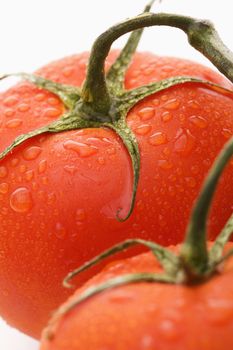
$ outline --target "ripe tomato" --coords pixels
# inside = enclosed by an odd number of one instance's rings
[[[141,171],[135,209],[130,219],[123,223],[116,221],[116,214],[119,208],[123,208],[122,215],[127,212],[130,204],[133,179],[130,159],[120,139],[109,129],[89,129],[39,136],[18,147],[0,162],[0,314],[12,325],[37,338],[51,313],[71,293],[62,287],[62,280],[68,272],[106,248],[126,238],[138,236],[167,245],[181,240],[193,202],[212,161],[228,138],[232,135],[233,115],[233,99],[201,85],[189,83],[167,89],[143,100],[130,111],[127,120],[138,140],[141,156]],[[0,151],[9,145],[16,136],[44,125],[58,118],[64,111],[64,107],[57,97],[28,83],[21,83],[0,95],[0,124],[1,128]],[[168,77],[180,75],[192,76],[210,80],[228,88],[233,88],[222,76],[198,64],[181,59],[160,57],[147,53],[137,53],[127,73],[125,83],[127,89]],[[84,79],[88,54],[84,53],[54,62],[38,71],[39,75],[71,85],[80,86]],[[209,222],[210,236],[215,236],[232,211],[232,165],[229,165],[221,181]],[[94,269],[83,274],[80,279],[80,283],[93,274]],[[108,66],[117,55],[114,51],[109,57]]]
[[[150,283],[130,284],[110,289],[91,297],[72,308],[69,312],[60,316],[58,312],[44,333],[40,350],[76,350],[80,349],[91,350],[103,349],[120,350],[126,350],[130,349],[139,350],[153,349],[160,350],[219,350],[231,348],[233,343],[233,305],[232,301],[233,289],[232,283],[233,273],[233,257],[225,263],[224,271],[203,283],[191,286],[157,283]],[[88,287],[98,285],[108,280],[116,277],[140,272],[155,273],[162,273],[161,269],[152,253],[145,253],[137,256],[113,263],[89,281],[68,300],[63,307],[69,307]],[[179,249],[177,245],[173,250],[177,253]]]

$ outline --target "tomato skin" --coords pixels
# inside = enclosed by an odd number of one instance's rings
[[[233,291],[232,281],[233,275],[233,259],[231,258],[224,267],[224,271],[202,284],[191,286],[156,283],[144,283],[127,285],[105,291],[86,300],[64,316],[55,316],[47,330],[42,338],[41,350],[77,350],[81,349],[92,350],[102,349],[121,350],[133,349],[138,350],[150,349],[163,350],[219,350],[231,348],[233,343],[233,305],[232,301]],[[145,253],[137,256],[113,263],[75,292],[73,296],[63,305],[67,306],[79,297],[88,287],[100,284],[112,278],[131,273],[146,272],[162,273],[161,269],[151,253]],[[177,246],[172,250],[177,252],[179,248]]]
[[[118,209],[122,207],[122,216],[128,212],[132,188],[132,171],[129,157],[120,140],[112,131],[105,129],[92,129],[71,131],[53,135],[44,135],[26,142],[0,162],[0,314],[13,326],[34,337],[38,337],[50,314],[71,293],[62,287],[61,282],[67,273],[110,246],[127,238],[139,236],[166,245],[178,242],[182,239],[192,205],[202,182],[213,160],[232,133],[233,113],[233,100],[200,85],[188,84],[171,88],[147,98],[135,106],[130,112],[127,119],[138,140],[141,154],[141,173],[135,209],[129,220],[123,223],[118,222],[115,218]],[[56,97],[27,83],[22,83],[0,95],[0,118],[1,132],[0,149],[2,150],[18,135],[46,124],[58,118],[64,111],[64,107]],[[130,89],[157,80],[176,75],[190,75],[213,81],[229,88],[230,84],[221,76],[204,67],[185,60],[159,57],[146,53],[136,54],[126,77],[126,88]],[[88,54],[84,53],[55,62],[39,70],[38,74],[59,82],[80,86],[84,79]],[[224,172],[209,222],[210,235],[214,238],[230,215],[233,196],[232,185],[232,165]],[[82,274],[79,284],[93,275],[95,269]],[[107,66],[116,56],[116,52],[111,54]]]

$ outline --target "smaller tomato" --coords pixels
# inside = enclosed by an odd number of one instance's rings
[[[41,350],[76,350],[80,349],[91,350],[109,349],[114,350],[140,350],[144,349],[169,350],[216,350],[231,349],[233,342],[233,304],[232,300],[233,294],[233,257],[226,264],[222,273],[205,283],[193,286],[152,283],[131,284],[115,288],[96,295],[77,306],[69,313],[53,320],[49,333],[44,333]],[[151,253],[144,253],[135,257],[116,262],[110,265],[93,278],[74,294],[63,307],[69,307],[88,287],[98,285],[112,278],[128,274],[146,272],[161,273],[161,268]],[[173,250],[178,251],[178,245]]]

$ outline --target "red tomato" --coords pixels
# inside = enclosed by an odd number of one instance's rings
[[[147,98],[135,106],[130,112],[127,119],[138,140],[141,156],[141,170],[135,210],[129,220],[123,223],[116,221],[116,214],[119,208],[123,208],[121,215],[126,214],[130,204],[133,179],[130,159],[120,139],[109,129],[89,129],[39,136],[18,147],[0,162],[0,313],[10,324],[35,337],[39,336],[51,313],[71,293],[62,287],[62,281],[68,272],[110,246],[127,238],[138,236],[167,245],[181,240],[193,202],[196,197],[202,182],[213,160],[232,133],[233,117],[233,99],[201,85],[191,83],[170,88]],[[46,124],[58,118],[64,111],[64,106],[53,94],[39,89],[28,83],[21,83],[0,95],[1,152],[17,136]],[[182,59],[160,57],[147,53],[137,53],[126,75],[125,85],[128,89],[172,76],[187,75],[209,80],[229,88],[233,88],[222,76],[198,64]],[[88,54],[84,53],[54,62],[38,71],[40,75],[59,82],[80,86],[84,79]],[[214,237],[231,213],[233,196],[232,182],[233,168],[230,164],[221,180],[209,222],[210,236]],[[94,273],[94,269],[80,276],[79,284]],[[108,61],[108,66],[117,55],[112,52]]]
[[[67,314],[60,316],[56,315],[52,320],[42,339],[41,350],[95,350],[99,349],[126,350],[130,349],[139,350],[153,349],[160,350],[214,350],[231,349],[233,342],[233,305],[232,301],[233,291],[232,279],[233,275],[233,257],[225,264],[224,271],[204,283],[191,286],[156,283],[150,283],[130,284],[105,291],[89,298],[72,308]],[[134,257],[113,263],[93,278],[73,295],[62,307],[67,307],[81,295],[88,287],[98,285],[110,279],[128,274],[141,272],[154,273],[162,273],[161,268],[151,253],[145,253]],[[172,251],[178,251],[177,245]]]

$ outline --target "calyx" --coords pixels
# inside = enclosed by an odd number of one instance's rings
[[[126,216],[121,218],[120,212],[116,213],[116,218],[120,221],[126,220],[132,212],[134,206],[140,171],[140,155],[136,138],[134,134],[127,124],[126,119],[129,110],[138,102],[148,96],[178,84],[192,83],[202,84],[213,90],[232,96],[232,92],[213,83],[190,77],[176,77],[156,82],[131,90],[124,90],[124,79],[126,71],[136,50],[144,27],[158,25],[164,25],[176,27],[182,30],[186,33],[191,44],[209,58],[216,66],[222,72],[233,82],[233,71],[232,67],[233,55],[224,45],[210,22],[197,20],[189,17],[162,13],[154,14],[149,12],[154,1],[151,1],[146,7],[143,14],[115,25],[99,36],[93,45],[89,60],[86,79],[81,89],[57,83],[32,74],[22,73],[0,75],[0,80],[15,75],[33,83],[38,87],[52,92],[60,98],[66,108],[66,112],[57,120],[40,128],[19,136],[0,154],[0,160],[10,153],[13,149],[27,140],[43,133],[56,133],[76,129],[105,127],[113,130],[118,134],[125,146],[130,156],[133,170],[133,190],[130,208]],[[121,53],[105,75],[104,70],[105,60],[114,41],[122,35],[133,31]]]

